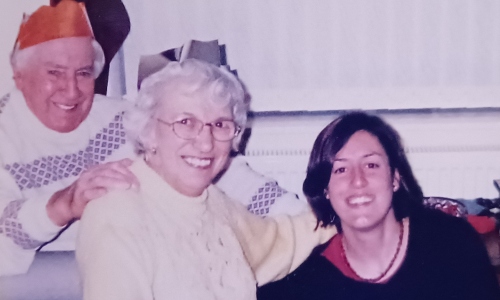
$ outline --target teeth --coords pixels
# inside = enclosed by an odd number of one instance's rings
[[[211,163],[211,159],[203,159],[191,157],[186,157],[185,160],[187,163],[195,167],[206,167]]]
[[[367,203],[371,201],[372,200],[368,197],[362,196],[364,197],[358,197],[350,199],[349,203],[351,204],[355,204],[357,205]]]
[[[56,103],[56,107],[57,106],[62,109],[65,110],[70,110],[76,107],[76,105],[67,105]]]

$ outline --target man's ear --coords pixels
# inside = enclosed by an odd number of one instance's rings
[[[16,87],[18,90],[22,90],[23,88],[23,75],[21,71],[19,70],[15,70],[14,73],[13,77]]]
[[[392,183],[393,188],[393,192],[396,192],[400,187],[400,175],[398,170],[396,169],[395,169],[393,177],[393,185]]]

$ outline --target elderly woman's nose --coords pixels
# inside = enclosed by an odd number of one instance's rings
[[[214,138],[212,132],[212,127],[210,126],[204,126],[199,134],[196,138],[194,142],[197,147],[203,152],[207,152],[212,150],[214,146]]]
[[[358,187],[362,187],[366,186],[367,182],[366,174],[365,173],[363,168],[361,167],[355,167],[351,173],[351,182],[353,186]]]

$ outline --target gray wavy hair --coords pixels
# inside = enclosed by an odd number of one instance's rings
[[[39,44],[20,50],[16,47],[12,52],[10,56],[10,60],[11,66],[14,72],[21,70],[25,68],[29,65],[30,60],[35,56],[41,44]],[[92,39],[91,42],[94,52],[93,72],[94,78],[98,77],[102,71],[105,63],[105,58],[103,50],[99,43],[96,40]],[[54,41],[52,40],[47,42]]]
[[[223,67],[218,67],[212,64],[196,59],[187,59],[182,62],[171,61],[161,70],[149,76],[143,81],[134,107],[125,113],[124,120],[124,125],[130,139],[134,144],[137,153],[144,153],[148,148],[148,138],[154,127],[156,110],[165,97],[161,97],[171,89],[182,88],[189,89],[185,92],[194,92],[202,89],[210,94],[207,101],[212,101],[220,105],[228,106],[232,111],[235,123],[244,130],[246,124],[250,98],[243,85],[237,77]],[[233,149],[237,149],[241,136],[241,134],[233,140]]]

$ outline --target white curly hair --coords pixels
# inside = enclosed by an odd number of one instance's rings
[[[52,40],[39,44],[23,49],[19,50],[16,45],[10,56],[10,61],[12,69],[14,73],[19,70],[22,70],[29,66],[30,61],[35,57],[38,49],[45,43],[49,43],[55,40]],[[100,44],[94,39],[91,40],[91,45],[94,51],[94,57],[93,68],[94,78],[97,78],[103,70],[105,62],[105,58],[103,50]]]
[[[134,107],[125,113],[124,120],[124,125],[127,131],[129,139],[133,142],[137,153],[143,153],[148,150],[150,141],[148,140],[154,127],[155,115],[160,102],[169,98],[161,97],[171,89],[184,88],[188,93],[202,90],[208,94],[208,100],[231,108],[235,122],[241,129],[245,129],[250,98],[243,85],[238,78],[226,69],[197,59],[187,59],[181,62],[171,61],[161,70],[147,77],[142,83]],[[241,135],[233,140],[232,149],[236,150],[241,139]]]

